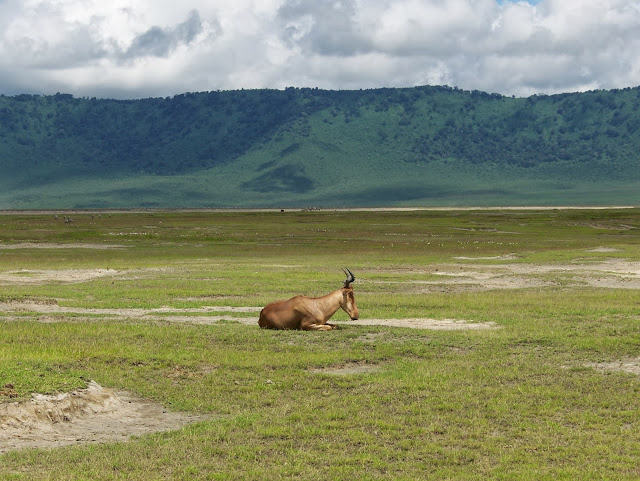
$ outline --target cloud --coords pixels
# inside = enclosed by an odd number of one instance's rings
[[[300,0],[288,0],[278,9],[278,15],[280,34],[283,39],[290,47],[299,46],[305,53],[322,55],[337,56],[351,55],[371,49],[365,32],[360,31],[360,25],[357,16],[357,5],[355,0],[317,0],[313,2]]]
[[[551,0],[529,1],[461,0],[220,0],[119,0],[111,3],[98,0],[2,0],[0,6],[0,93],[10,94],[24,92],[51,93],[62,91],[78,95],[118,97],[163,96],[188,91],[246,88],[281,88],[292,85],[335,89],[440,84],[518,95],[640,85],[640,3],[636,0]]]
[[[125,58],[135,58],[145,56],[166,57],[179,46],[182,45],[189,46],[203,30],[203,25],[199,14],[195,9],[189,13],[188,19],[172,28],[162,28],[158,26],[154,26],[145,32],[135,37],[130,46],[124,54]],[[219,31],[219,27],[216,23],[216,32]]]

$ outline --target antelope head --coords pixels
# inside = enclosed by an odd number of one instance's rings
[[[347,269],[343,268],[343,272],[344,272],[347,278],[344,282],[344,287],[340,290],[342,290],[343,299],[341,304],[341,308],[349,315],[352,320],[357,320],[359,317],[359,312],[357,307],[353,290],[351,283],[355,281],[355,277],[347,267]]]

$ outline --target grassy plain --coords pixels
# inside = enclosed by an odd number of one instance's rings
[[[174,431],[132,438],[131,442],[73,446],[49,450],[22,450],[0,455],[0,479],[130,479],[399,479],[507,479],[512,480],[587,479],[631,480],[640,478],[640,376],[636,373],[598,368],[616,363],[637,366],[640,361],[640,236],[640,209],[607,210],[354,212],[180,212],[72,214],[73,224],[51,214],[0,215],[0,304],[55,305],[79,310],[75,313],[0,310],[0,386],[11,384],[20,401],[34,392],[49,393],[83,387],[90,378],[107,387],[128,390],[161,403],[169,409],[210,414],[211,419]],[[342,328],[331,332],[266,331],[234,321],[203,323],[175,322],[161,314],[149,318],[106,315],[92,309],[259,307],[270,301],[299,294],[321,295],[341,286],[343,265],[356,274],[355,290],[361,318],[429,318],[496,322],[495,330],[441,331],[353,325],[340,310],[335,319]],[[322,369],[353,365],[377,368],[341,375]],[[255,312],[229,312],[229,317],[257,317]]]

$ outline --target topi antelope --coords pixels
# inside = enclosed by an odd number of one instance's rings
[[[359,315],[351,283],[356,279],[349,269],[343,269],[347,277],[342,288],[324,296],[316,298],[312,298],[304,296],[297,296],[287,300],[276,301],[269,304],[262,309],[258,323],[261,328],[276,329],[328,330],[337,329],[336,325],[327,322],[340,307],[354,320],[358,319]]]

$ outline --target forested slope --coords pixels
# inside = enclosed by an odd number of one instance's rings
[[[0,97],[0,208],[284,206],[526,204],[585,204],[640,203],[640,88],[519,98],[446,87],[426,87],[348,91],[325,91],[316,89],[250,90],[182,94],[173,97],[135,100],[81,99],[64,95]]]

